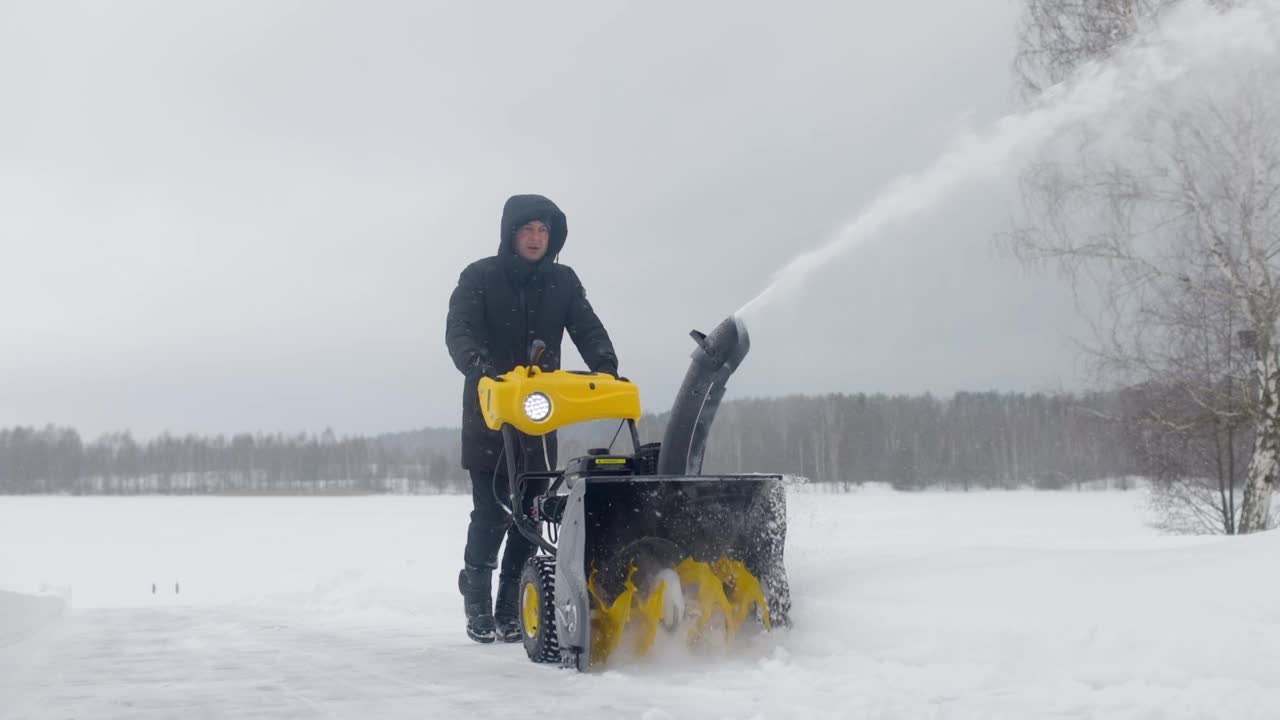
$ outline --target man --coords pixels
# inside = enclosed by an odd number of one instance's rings
[[[517,530],[498,498],[510,502],[501,432],[489,430],[480,413],[477,392],[480,377],[496,376],[529,362],[529,349],[535,338],[547,344],[539,363],[543,370],[559,369],[562,334],[567,331],[591,371],[617,374],[617,360],[609,335],[595,313],[574,270],[556,261],[567,237],[566,215],[550,200],[540,195],[516,195],[507,200],[502,214],[498,252],[466,266],[450,299],[445,340],[454,364],[464,375],[462,426],[462,467],[470,472],[473,504],[458,587],[464,598],[468,636],[478,642],[518,642],[521,638],[517,593],[520,573],[536,547]],[[516,459],[525,470],[555,469],[557,439],[551,434],[541,437],[522,436]],[[506,539],[500,570],[496,604],[491,596],[492,572],[498,568],[498,551],[505,533]],[[532,496],[546,488],[532,485],[522,502],[527,509]]]

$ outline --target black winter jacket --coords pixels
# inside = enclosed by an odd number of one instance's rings
[[[566,330],[591,371],[617,374],[618,361],[608,334],[588,301],[582,283],[572,269],[556,260],[568,237],[566,216],[550,199],[537,195],[516,195],[507,200],[502,215],[498,253],[474,262],[464,269],[450,298],[446,328],[446,345],[456,367],[464,374],[462,410],[462,468],[493,471],[503,451],[502,433],[488,429],[480,413],[477,393],[478,381],[485,371],[503,374],[518,365],[527,365],[531,343],[538,338],[547,344],[540,365],[546,371],[560,368],[562,335]],[[550,228],[549,246],[542,260],[532,264],[516,255],[512,243],[516,229],[533,220],[542,220]],[[529,468],[544,465],[544,448],[540,438],[523,437],[521,455]],[[546,454],[553,468],[556,464],[556,439],[553,432],[546,436]]]

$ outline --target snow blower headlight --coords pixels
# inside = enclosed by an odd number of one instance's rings
[[[541,422],[547,419],[551,413],[551,403],[549,398],[544,394],[540,392],[534,392],[527,396],[524,401],[524,412],[529,419],[535,422]]]

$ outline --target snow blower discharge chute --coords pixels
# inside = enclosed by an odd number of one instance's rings
[[[708,433],[729,379],[749,350],[748,332],[740,319],[730,316],[708,335],[692,331],[696,347],[661,442],[642,445],[636,423],[642,415],[637,387],[623,377],[577,371],[542,371],[537,364],[544,345],[535,340],[527,366],[479,382],[479,401],[488,427],[502,432],[510,487],[508,500],[516,527],[540,549],[523,570],[519,595],[524,647],[533,662],[560,664],[584,671],[646,654],[661,636],[692,647],[724,647],[745,635],[789,625],[790,596],[783,561],[786,514],[784,481],[779,474],[701,474]],[[629,428],[631,455],[598,448],[567,462],[563,469],[528,470],[516,463],[525,456],[522,444],[570,424],[615,419]],[[529,487],[547,487],[527,506],[517,501]]]

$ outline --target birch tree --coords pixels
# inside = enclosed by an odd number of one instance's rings
[[[1027,97],[1037,96],[1049,87],[1065,80],[1083,63],[1108,58],[1113,50],[1154,21],[1160,11],[1174,4],[1178,0],[1026,0],[1025,9],[1018,27],[1018,45],[1013,66],[1021,91]]]
[[[1280,438],[1276,344],[1277,298],[1276,281],[1277,207],[1277,75],[1275,69],[1255,65],[1224,83],[1202,83],[1194,92],[1168,95],[1119,127],[1081,128],[1052,150],[1057,156],[1032,165],[1023,178],[1031,221],[1014,236],[1016,250],[1025,258],[1055,260],[1076,282],[1088,284],[1101,298],[1094,355],[1099,371],[1142,384],[1157,401],[1136,419],[1147,463],[1164,482],[1166,514],[1191,518],[1231,533],[1268,529]],[[1026,0],[1014,67],[1023,94],[1030,97],[1063,80],[1085,62],[1103,60],[1133,36],[1154,25],[1176,0]],[[1236,512],[1236,435],[1252,437],[1242,496]],[[1232,0],[1203,0],[1219,9],[1238,4]]]
[[[1130,125],[1084,136],[1078,150],[1065,160],[1040,162],[1023,179],[1033,222],[1016,232],[1014,247],[1024,259],[1052,260],[1077,283],[1087,283],[1101,300],[1097,340],[1092,349],[1099,368],[1118,378],[1181,388],[1188,402],[1213,421],[1197,423],[1203,429],[1217,433],[1245,421],[1252,438],[1238,525],[1225,523],[1243,533],[1267,529],[1280,445],[1280,385],[1276,325],[1280,318],[1277,255],[1280,250],[1280,106],[1275,89],[1280,80],[1270,68],[1255,67],[1197,89],[1192,97],[1168,95],[1133,117]],[[1225,388],[1246,388],[1240,403]]]

